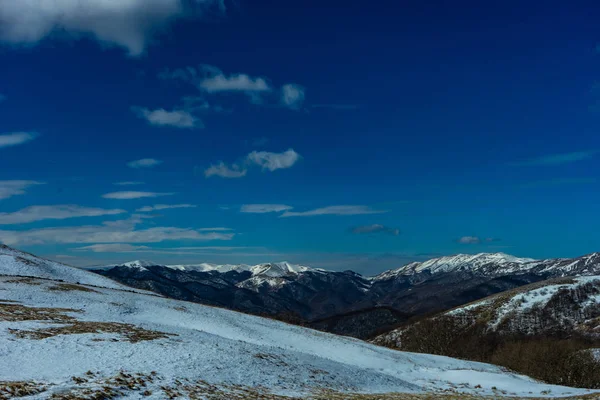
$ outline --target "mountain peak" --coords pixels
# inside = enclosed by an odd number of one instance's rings
[[[133,268],[146,269],[145,267],[160,265],[153,262],[146,260],[134,260],[136,261],[132,261],[124,263],[121,265],[126,267]]]
[[[440,257],[421,262],[413,262],[394,270],[387,271],[375,277],[376,279],[381,280],[389,279],[401,275],[411,275],[424,272],[433,274],[444,272],[469,271],[476,271],[488,265],[500,266],[513,265],[518,266],[536,261],[534,259],[528,258],[521,258],[500,252],[494,253],[460,254]]]

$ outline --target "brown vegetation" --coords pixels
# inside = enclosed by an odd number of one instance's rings
[[[33,330],[28,330],[8,329],[11,333],[20,338],[33,339],[43,339],[59,335],[97,333],[115,333],[122,336],[131,343],[136,343],[142,341],[154,340],[163,338],[167,338],[174,334],[168,334],[163,332],[148,330],[129,324],[119,323],[75,321],[68,325],[57,327],[51,327]]]
[[[46,290],[53,291],[62,291],[60,292],[77,291],[86,292],[101,293],[97,291],[81,285],[64,283],[60,283],[50,287]]]
[[[70,322],[75,320],[75,318],[65,314],[68,312],[79,312],[81,310],[60,308],[45,308],[29,307],[19,304],[15,304],[0,302],[0,320],[13,322],[22,321],[35,321],[58,322]]]
[[[0,381],[0,400],[4,400],[14,398],[34,395],[45,391],[45,386],[41,384],[34,382],[26,382],[20,381],[6,382]]]
[[[508,335],[490,331],[482,321],[473,325],[466,325],[456,318],[448,316],[426,319],[409,326],[402,331],[399,343],[381,343],[400,350],[449,356],[458,358],[496,364],[549,383],[584,388],[600,389],[600,364],[587,349],[600,348],[600,340],[573,334],[566,336],[556,333],[550,333],[526,336],[515,334]]]

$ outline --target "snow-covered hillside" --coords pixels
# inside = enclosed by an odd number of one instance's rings
[[[496,295],[449,311],[446,315],[458,317],[464,320],[474,320],[484,313],[487,317],[487,323],[490,329],[514,333],[531,334],[543,331],[567,329],[573,331],[585,332],[600,335],[600,276],[586,276],[573,278],[561,278],[531,285]]]
[[[63,398],[72,393],[91,399],[96,393],[114,391],[124,398],[204,398],[210,393],[216,398],[230,398],[227,393],[246,393],[246,398],[257,398],[259,392],[308,398],[322,388],[343,392],[381,393],[385,392],[438,393],[444,390],[482,394],[551,397],[586,394],[590,391],[542,384],[523,376],[519,376],[490,365],[436,356],[398,352],[359,341],[221,309],[123,290],[120,285],[100,287],[104,282],[101,277],[65,266],[48,265],[48,271],[39,263],[37,272],[48,279],[20,278],[4,275],[28,275],[15,268],[14,260],[0,257],[0,320],[0,398],[13,383],[39,392],[30,399]],[[59,280],[76,273],[79,284],[51,280],[55,272]],[[88,281],[96,286],[85,286]]]
[[[532,335],[548,333],[556,334],[561,333],[568,337],[576,333],[595,337],[600,336],[600,276],[583,276],[551,279],[504,292],[476,301],[430,317],[424,321],[439,321],[440,329],[464,329],[479,324],[489,333]],[[414,326],[409,324],[381,335],[374,339],[374,343],[401,348],[403,335]],[[450,317],[457,325],[448,325],[444,322]],[[414,325],[424,323],[420,321]]]
[[[61,280],[71,283],[79,283],[89,285],[119,289],[132,289],[110,279],[76,268],[72,267],[56,262],[40,258],[4,245],[0,245],[0,275],[14,275]]]
[[[459,272],[468,272],[491,276],[492,275],[505,275],[529,273],[556,276],[591,275],[600,272],[600,253],[594,253],[571,259],[556,259],[536,260],[529,258],[521,258],[502,253],[481,253],[477,254],[461,254],[436,258],[421,262],[414,262],[397,269],[387,271],[374,277],[373,280],[378,281],[388,280],[403,276],[409,276],[419,274],[435,274]]]

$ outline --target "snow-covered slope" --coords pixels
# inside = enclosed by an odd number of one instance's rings
[[[530,273],[553,276],[592,275],[600,272],[600,253],[594,253],[580,257],[570,259],[564,258],[554,259],[536,260],[529,258],[520,258],[503,253],[481,253],[473,255],[461,254],[431,259],[423,262],[414,262],[394,270],[387,271],[374,277],[373,281],[382,281],[404,276],[410,276],[418,274],[435,274],[459,272],[469,272],[489,276],[508,275]]]
[[[485,313],[488,326],[491,330],[498,330],[512,333],[533,334],[551,330],[555,331],[565,329],[573,332],[577,331],[600,335],[600,276],[586,276],[574,278],[561,278],[530,285],[493,296],[449,311],[446,315],[460,318],[465,321],[477,319],[481,314]]]
[[[45,399],[53,395],[75,393],[84,398],[91,398],[97,392],[116,391],[120,398],[145,398],[154,399],[175,398],[203,398],[202,393],[228,398],[227,392],[245,393],[246,398],[258,398],[258,390],[308,399],[315,389],[326,388],[342,392],[380,393],[385,392],[436,393],[445,390],[484,394],[550,397],[585,394],[589,391],[543,384],[490,365],[436,356],[398,352],[359,341],[230,311],[117,289],[84,286],[43,279],[17,279],[3,275],[0,279],[0,390],[14,380],[41,392],[32,398]],[[9,271],[4,257],[0,262],[0,270]],[[94,284],[95,275],[82,271]],[[82,274],[77,281],[89,281]],[[66,274],[58,270],[59,280]],[[14,273],[26,276],[17,269]]]
[[[463,270],[472,271],[482,270],[487,267],[493,266],[496,273],[508,273],[517,271],[523,269],[525,265],[535,261],[529,258],[520,258],[502,253],[480,253],[475,255],[465,254],[461,254],[431,259],[423,262],[414,262],[394,270],[387,271],[375,277],[374,280],[385,280],[393,278],[400,275],[410,275],[427,272],[432,274],[448,272],[455,272]]]
[[[71,283],[79,283],[89,285],[111,288],[132,290],[131,288],[104,277],[80,269],[37,257],[28,253],[22,252],[4,245],[0,245],[0,275],[14,275],[61,280]]]
[[[466,329],[477,324],[483,327],[486,333],[517,334],[524,336],[551,333],[555,335],[562,332],[566,338],[575,334],[590,335],[594,337],[600,336],[600,276],[577,277],[557,278],[524,286],[488,297],[430,317],[424,321],[439,322],[440,332],[446,329]],[[413,327],[409,324],[381,335],[374,339],[374,343],[390,345],[401,349],[403,334]],[[454,320],[453,324],[445,323],[448,318]]]

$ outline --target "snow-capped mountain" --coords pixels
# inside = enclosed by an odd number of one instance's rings
[[[525,258],[520,258],[502,253],[480,253],[475,255],[461,254],[436,258],[422,262],[414,262],[394,270],[387,271],[373,278],[375,280],[383,280],[392,279],[400,275],[414,275],[420,273],[424,273],[435,274],[464,271],[471,272],[494,273],[512,273],[525,270],[529,264],[535,263],[535,259]]]
[[[4,248],[0,251],[0,334],[0,398],[11,398],[18,393],[27,393],[31,399],[70,398],[270,398],[274,399],[307,398],[324,389],[331,398],[352,397],[352,392],[377,393],[384,399],[386,392],[434,395],[438,393],[467,393],[475,395],[556,397],[587,395],[589,391],[540,383],[524,376],[514,374],[495,366],[442,357],[398,352],[355,340],[231,311],[132,291],[92,273],[29,256],[20,258],[22,253]]]
[[[154,291],[174,298],[221,306],[252,313],[269,315],[307,324],[332,332],[364,338],[404,321],[411,316],[444,310],[500,292],[546,279],[573,275],[577,276],[600,274],[600,255],[596,253],[577,258],[538,260],[516,257],[501,253],[482,253],[473,255],[464,254],[437,258],[422,262],[415,262],[373,277],[365,277],[349,271],[343,272],[328,271],[283,262],[252,265],[227,265],[205,264],[181,266],[145,266],[137,269],[118,267],[97,272],[131,286]]]

